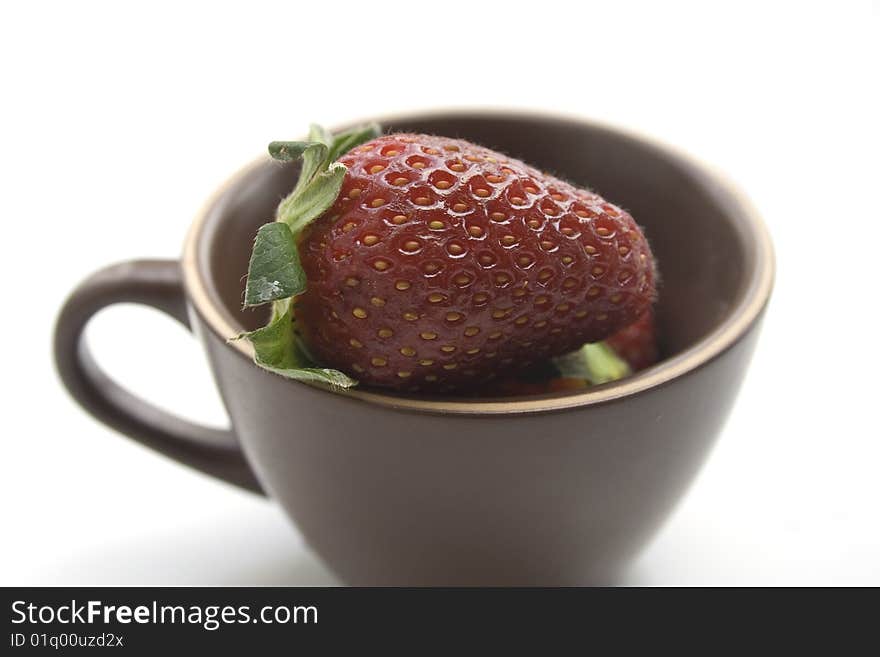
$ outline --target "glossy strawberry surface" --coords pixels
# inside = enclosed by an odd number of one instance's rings
[[[464,141],[424,135],[396,134],[376,138],[339,159],[348,168],[339,197],[331,208],[308,228],[298,247],[309,285],[295,303],[298,326],[317,361],[351,374],[364,384],[408,390],[455,390],[473,387],[502,374],[605,338],[636,320],[648,310],[654,300],[654,261],[647,241],[630,214],[590,191],[580,189],[501,154]]]
[[[646,368],[656,363],[658,359],[658,351],[654,315],[650,310],[632,324],[620,330],[608,338],[606,342],[619,356],[629,364],[633,371],[638,371]]]

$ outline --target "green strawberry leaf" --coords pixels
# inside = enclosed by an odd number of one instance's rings
[[[298,160],[308,148],[314,145],[314,142],[292,141],[273,141],[268,145],[268,150],[271,157],[283,162],[289,162]]]
[[[303,381],[319,382],[342,388],[349,388],[355,386],[357,382],[338,370],[314,367],[300,346],[294,327],[294,323],[288,303],[284,303],[287,309],[277,315],[264,327],[238,336],[248,339],[254,347],[256,364],[263,368],[291,379]]]
[[[258,231],[249,264],[244,303],[246,307],[258,306],[268,302],[289,298],[302,293],[306,288],[306,276],[301,264],[293,233],[285,223],[273,222],[262,226]]]
[[[329,148],[333,141],[332,135],[322,126],[318,124],[311,124],[310,127],[308,136],[310,141],[322,143]]]
[[[294,235],[298,235],[307,225],[320,216],[334,203],[339,194],[347,169],[342,163],[334,163],[329,165],[328,169],[317,174],[307,183],[283,200],[278,207],[276,221],[286,223]]]
[[[586,379],[593,385],[599,385],[624,378],[632,373],[628,364],[616,354],[614,350],[604,342],[587,344],[577,351],[553,359],[555,365],[561,376]]]
[[[365,126],[361,126],[342,133],[338,135],[333,139],[328,156],[331,162],[337,159],[354,148],[381,135],[381,128],[377,123],[372,123]]]
[[[311,142],[309,146],[305,149],[302,155],[303,161],[298,181],[291,196],[298,195],[301,191],[315,176],[319,172],[327,168],[329,163],[328,154],[329,150],[326,144],[319,142]]]

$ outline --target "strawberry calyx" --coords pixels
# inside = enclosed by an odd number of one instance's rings
[[[262,328],[239,335],[235,339],[247,339],[254,347],[256,365],[291,379],[320,382],[347,389],[358,382],[339,370],[317,367],[297,329],[293,299],[307,289],[307,279],[300,260],[297,244],[304,229],[327,210],[338,197],[347,169],[337,158],[357,146],[378,136],[382,132],[377,124],[370,124],[333,136],[317,124],[311,127],[307,141],[272,142],[267,150],[274,159],[284,162],[303,160],[300,175],[294,190],[278,205],[275,221],[264,225],[258,230],[249,264],[244,299],[245,308],[272,303],[270,321]]]
[[[560,376],[566,378],[584,379],[592,385],[599,385],[621,379],[632,374],[632,370],[626,361],[621,358],[612,347],[604,342],[586,344],[578,350],[553,359],[553,363]]]

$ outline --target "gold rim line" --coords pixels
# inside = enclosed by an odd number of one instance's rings
[[[337,394],[386,407],[423,412],[481,415],[535,413],[569,409],[610,401],[648,390],[680,377],[710,361],[735,344],[755,322],[768,302],[775,274],[775,260],[770,236],[763,221],[751,202],[727,177],[688,154],[653,139],[618,127],[568,116],[513,111],[504,113],[511,117],[532,118],[577,123],[609,131],[651,146],[688,165],[727,193],[737,204],[754,244],[755,263],[750,280],[737,305],[720,325],[689,348],[641,373],[590,391],[547,397],[500,400],[424,399],[399,396],[354,388],[333,390],[321,385],[288,380],[289,385],[306,385],[329,394]],[[253,347],[245,340],[226,342],[244,330],[223,307],[212,300],[199,266],[199,242],[211,208],[236,184],[269,159],[262,156],[241,169],[222,184],[201,208],[187,234],[181,262],[185,289],[191,304],[214,333],[230,348],[253,361]],[[500,111],[458,111],[442,113],[443,118],[490,116]],[[441,117],[440,112],[400,115],[408,121]],[[395,116],[385,118],[385,122],[394,122]]]

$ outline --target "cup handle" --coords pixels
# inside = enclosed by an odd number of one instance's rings
[[[118,303],[135,303],[157,308],[191,329],[187,313],[180,264],[174,260],[137,260],[109,266],[92,274],[73,291],[61,309],[54,333],[54,358],[62,382],[76,401],[98,420],[156,451],[196,469],[256,493],[265,494],[241,452],[234,431],[213,429],[189,422],[160,409],[133,395],[111,380],[97,365],[83,339],[85,328],[92,316],[104,307]]]

